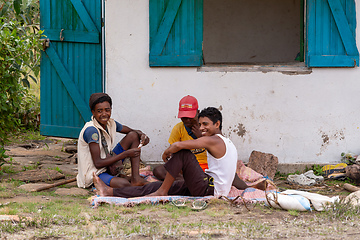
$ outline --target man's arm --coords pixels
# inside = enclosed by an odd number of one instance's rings
[[[135,130],[127,126],[123,125],[122,130],[121,129],[120,133],[127,134],[128,134],[128,133],[133,131],[137,133],[140,139],[140,142],[144,144],[141,144],[144,146],[148,144],[150,140],[149,137],[140,130]]]
[[[202,148],[206,148],[209,153],[215,157],[218,158],[222,157],[225,153],[226,149],[225,143],[222,140],[222,139],[216,136],[204,136],[195,140],[191,140],[179,142],[176,142],[171,145],[164,151],[163,155],[163,159],[168,159],[172,154],[177,152],[183,149],[191,149]]]

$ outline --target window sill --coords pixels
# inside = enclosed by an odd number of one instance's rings
[[[295,75],[308,74],[312,73],[312,69],[305,66],[304,61],[299,63],[277,64],[269,64],[259,65],[253,64],[242,65],[220,64],[209,64],[202,66],[197,69],[198,72],[260,72],[264,73],[273,72],[277,72],[288,75]]]

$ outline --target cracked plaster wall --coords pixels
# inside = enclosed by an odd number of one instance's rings
[[[278,157],[280,163],[293,163],[302,162],[325,163],[340,161],[340,152],[349,151],[360,153],[359,139],[360,135],[360,113],[359,109],[360,97],[360,68],[314,68],[310,74],[296,75],[287,75],[276,72],[265,73],[259,72],[199,72],[195,67],[182,67],[150,68],[148,64],[149,44],[148,1],[140,0],[106,0],[106,92],[113,97],[113,117],[125,125],[142,130],[150,136],[152,142],[142,150],[142,159],[147,162],[161,162],[161,153],[168,145],[167,141],[172,128],[178,121],[177,117],[178,101],[187,94],[198,97],[200,107],[213,106],[220,108],[224,117],[223,128],[224,135],[231,138],[237,147],[239,158],[247,162],[252,150],[271,153]],[[356,0],[358,21],[360,14],[359,0]],[[360,40],[358,36],[356,45],[360,46]],[[360,36],[359,27],[356,35]]]

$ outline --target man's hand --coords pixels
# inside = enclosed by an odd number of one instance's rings
[[[202,133],[200,129],[200,125],[196,122],[197,123],[193,124],[191,130],[197,138],[200,138],[202,135]]]
[[[168,149],[166,149],[163,154],[162,157],[162,158],[165,163],[171,158],[172,154],[172,153],[169,152]]]
[[[140,142],[141,146],[143,146],[147,145],[150,141],[149,137],[141,131],[140,130],[136,130],[136,131],[140,138]]]
[[[140,156],[141,150],[142,149],[136,148],[131,148],[133,149],[129,149],[125,151],[127,155],[127,157],[133,158],[131,157],[136,157]]]

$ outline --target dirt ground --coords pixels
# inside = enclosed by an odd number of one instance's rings
[[[88,198],[95,194],[90,191],[77,188],[75,182],[39,192],[29,192],[33,189],[69,179],[75,178],[77,171],[77,167],[73,150],[77,143],[73,140],[60,138],[48,138],[41,140],[9,145],[6,153],[11,157],[2,167],[0,194],[0,239],[105,239],[109,238],[122,239],[280,239],[360,239],[359,211],[337,205],[324,212],[307,212],[289,211],[270,208],[261,203],[248,205],[249,210],[243,205],[235,206],[224,200],[211,200],[205,210],[199,211],[191,211],[191,201],[183,208],[178,208],[169,203],[156,205],[141,205],[129,208],[117,206],[103,205],[97,208],[91,208]],[[339,196],[343,198],[349,194],[342,186],[345,182],[337,181],[326,181],[322,184],[310,187],[301,187],[287,184],[283,177],[277,176],[274,181],[280,190],[291,189],[298,189],[330,196]],[[52,178],[57,180],[48,180]]]

